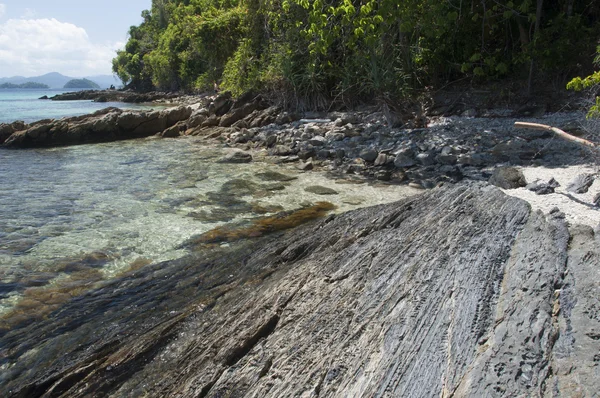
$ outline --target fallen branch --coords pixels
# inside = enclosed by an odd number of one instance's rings
[[[520,128],[549,131],[552,132],[562,138],[576,143],[596,149],[600,149],[599,148],[598,144],[592,142],[569,134],[562,130],[548,125],[540,124],[536,123],[520,122],[515,122],[515,127]]]

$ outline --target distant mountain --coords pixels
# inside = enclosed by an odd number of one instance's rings
[[[66,76],[56,72],[52,72],[41,76],[29,77],[17,76],[0,78],[0,84],[6,83],[17,84],[22,84],[30,82],[34,82],[48,85],[50,88],[57,89],[63,88],[69,81],[78,79],[77,78]],[[112,85],[116,86],[120,86],[119,82],[113,75],[98,75],[94,76],[84,77],[90,80],[97,84],[101,88],[108,88]]]
[[[75,79],[71,80],[64,85],[65,90],[66,89],[100,89],[100,86],[96,83],[88,79],[84,78],[82,79]]]

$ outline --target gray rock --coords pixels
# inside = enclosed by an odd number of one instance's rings
[[[303,161],[299,161],[297,167],[300,170],[304,171],[308,171],[313,170],[314,166],[311,160],[304,162]]]
[[[373,162],[377,159],[378,155],[378,151],[375,149],[371,148],[367,148],[367,149],[362,150],[359,155],[360,158],[368,162]]]
[[[326,139],[323,137],[319,135],[316,135],[308,140],[309,143],[314,146],[322,146],[326,144]]]
[[[290,155],[294,152],[293,151],[289,146],[285,145],[277,145],[269,150],[269,154],[273,156],[286,156]]]
[[[527,185],[524,175],[521,171],[513,167],[503,167],[495,169],[492,175],[489,180],[489,183],[504,189],[513,189],[523,187]]]
[[[374,163],[375,166],[383,166],[387,164],[388,160],[388,155],[384,153],[379,153]]]
[[[216,115],[211,115],[208,119],[204,120],[201,124],[201,127],[215,127],[219,125],[220,121],[220,117]]]
[[[413,159],[414,154],[412,150],[408,149],[404,149],[404,150],[399,151],[396,155],[394,162],[395,167],[400,168],[412,167],[412,166],[416,165],[416,162],[414,158]]]
[[[587,192],[594,182],[595,178],[595,174],[580,174],[573,179],[567,186],[567,191],[575,193],[582,194]]]
[[[219,163],[247,163],[251,162],[253,158],[251,154],[240,150],[234,150],[229,153],[219,160]]]
[[[561,185],[553,178],[546,183],[539,181],[539,180],[526,185],[526,189],[534,192],[539,195],[544,195],[551,194],[555,192],[555,188],[559,187]]]
[[[313,193],[319,195],[336,195],[339,193],[333,189],[321,186],[310,186],[306,188],[305,189],[306,192]]]
[[[188,124],[189,128],[192,128],[200,126],[208,117],[208,110],[204,108],[198,110],[193,112],[188,120]]]
[[[432,153],[428,152],[423,152],[425,153],[418,153],[416,157],[416,161],[420,164],[424,166],[430,166],[434,164],[435,164],[435,157]]]
[[[161,397],[215,397],[227,395],[263,397],[453,397],[593,397],[600,389],[597,371],[600,350],[599,249],[592,229],[581,227],[569,229],[562,218],[531,211],[528,204],[483,183],[437,188],[395,203],[330,216],[287,232],[268,224],[277,234],[261,237],[256,230],[237,229],[224,236],[230,247],[206,246],[201,242],[219,242],[219,229],[189,241],[195,253],[180,259],[151,265],[72,300],[50,316],[4,331],[2,341],[11,365],[2,372],[2,390],[16,396],[61,394],[75,397],[111,395]],[[48,361],[48,348],[60,347],[61,361]],[[314,206],[293,215],[319,213]],[[258,235],[249,239],[240,231]]]

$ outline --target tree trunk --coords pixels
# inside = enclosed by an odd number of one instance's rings
[[[537,0],[536,15],[535,26],[534,31],[532,52],[531,56],[530,69],[529,73],[527,94],[530,95],[532,94],[533,84],[533,77],[535,65],[535,52],[537,45],[537,40],[539,35],[541,16],[542,18],[543,4],[543,0]]]

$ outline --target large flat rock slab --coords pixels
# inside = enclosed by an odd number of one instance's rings
[[[600,389],[600,287],[598,243],[591,228],[569,228],[561,218],[531,211],[527,203],[484,184],[468,184],[438,189],[399,202],[344,213],[287,232],[230,244],[230,248],[208,246],[187,258],[148,267],[68,303],[45,320],[0,333],[0,391],[9,396],[222,397],[422,397],[595,396]]]

